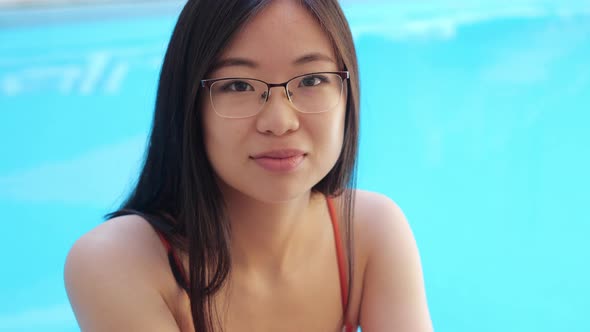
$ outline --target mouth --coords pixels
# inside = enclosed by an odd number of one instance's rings
[[[282,149],[278,150],[273,150],[264,152],[251,156],[252,159],[268,158],[275,159],[282,159],[289,158],[301,155],[306,155],[306,153],[300,150],[296,149]]]
[[[296,170],[298,167],[304,160],[307,155],[306,153],[300,150],[292,149],[285,149],[281,150],[274,150],[261,153],[250,157],[259,166],[268,171],[276,173],[281,173],[290,172]]]

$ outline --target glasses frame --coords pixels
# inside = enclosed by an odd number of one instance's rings
[[[317,74],[337,74],[342,80],[342,89],[344,89],[344,82],[350,78],[350,71],[325,71],[321,72],[312,72],[296,76],[282,83],[269,83],[259,79],[242,77],[228,77],[213,79],[205,79],[201,80],[201,87],[209,89],[209,96],[211,104],[216,114],[222,118],[239,119],[251,117],[255,116],[261,112],[268,100],[271,94],[271,88],[278,87],[283,87],[288,98],[291,104],[298,112],[308,114],[315,114],[322,113],[332,110],[330,109],[320,112],[305,112],[298,109],[293,102],[291,98],[291,94],[288,90],[287,87],[289,83],[299,78]],[[259,109],[254,114],[246,116],[237,117],[225,116],[218,113],[215,109],[211,88],[214,83],[223,80],[250,80],[260,82],[267,86],[264,102]],[[337,103],[333,108],[337,105]]]

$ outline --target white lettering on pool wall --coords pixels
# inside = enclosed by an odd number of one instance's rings
[[[74,95],[87,96],[96,94],[115,95],[119,94],[126,80],[132,75],[141,72],[156,75],[160,67],[164,52],[161,48],[114,50],[98,50],[76,55],[64,54],[50,56],[14,58],[0,58],[0,97],[12,97],[42,93],[49,93],[63,95]]]

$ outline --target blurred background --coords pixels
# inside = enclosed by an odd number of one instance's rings
[[[398,202],[410,220],[421,252],[430,307],[436,331],[447,332],[590,332],[590,216],[590,146],[590,3],[586,0],[425,0],[355,1],[341,1],[355,36],[361,71],[362,119],[358,187],[385,193]],[[0,262],[0,331],[23,332],[79,331],[65,293],[62,274],[65,254],[76,239],[102,221],[102,215],[117,207],[133,182],[140,165],[152,115],[158,76],[167,42],[183,1],[22,1],[0,0]]]

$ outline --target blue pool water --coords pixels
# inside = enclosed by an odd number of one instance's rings
[[[590,204],[590,132],[590,5],[585,1],[515,0],[501,6],[494,1],[454,1],[361,3],[350,1],[343,2],[358,46],[362,91],[362,128],[358,187],[385,193],[401,204],[412,226],[421,251],[431,312],[436,331],[469,332],[590,332],[590,244],[590,219],[586,211]],[[63,287],[62,272],[66,252],[78,237],[101,222],[101,215],[117,206],[136,174],[149,128],[159,68],[178,8],[172,7],[162,15],[149,10],[129,17],[97,14],[97,10],[80,9],[41,16],[31,12],[0,12],[0,253],[3,268],[0,277],[0,331],[78,331]]]

